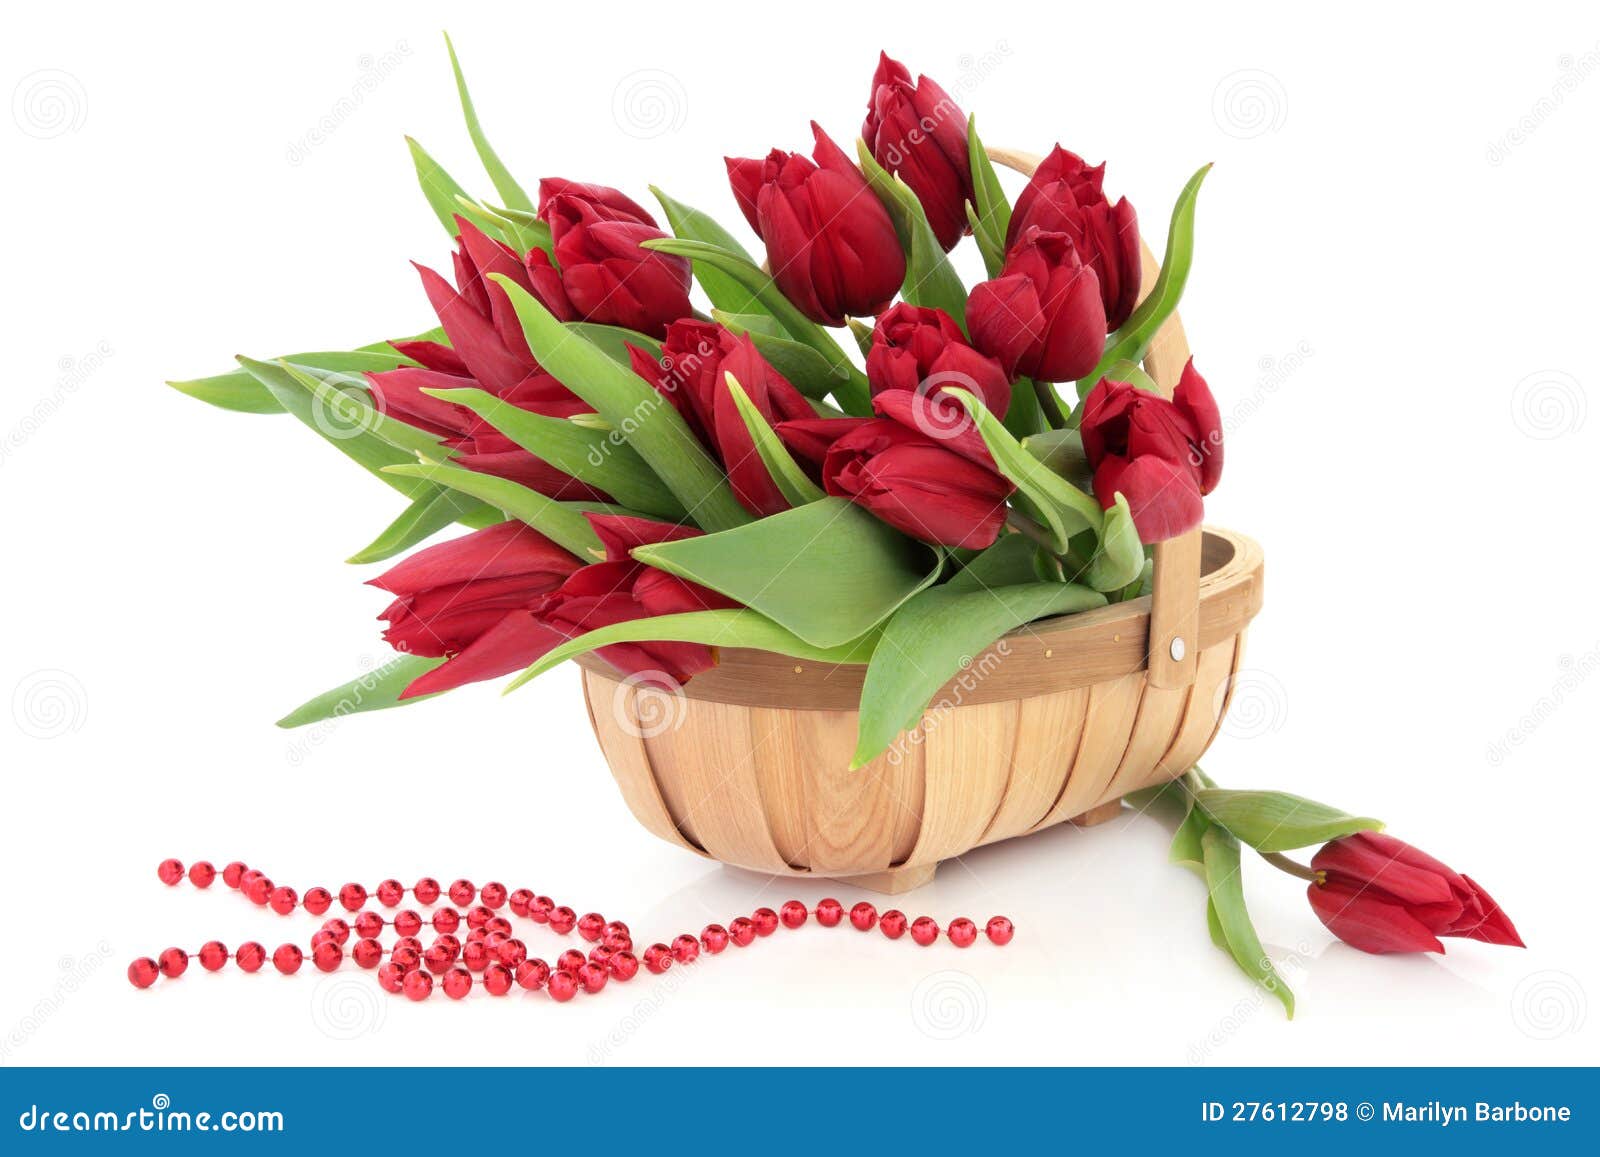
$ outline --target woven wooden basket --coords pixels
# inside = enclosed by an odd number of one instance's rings
[[[718,665],[672,696],[619,679],[613,668],[590,656],[580,660],[591,723],[628,806],[645,827],[664,840],[721,862],[771,874],[846,877],[863,888],[899,893],[930,880],[940,862],[982,845],[1023,835],[1069,820],[1085,825],[1112,818],[1126,793],[1176,777],[1203,755],[1227,710],[1232,677],[1242,662],[1246,626],[1262,605],[1261,548],[1240,534],[1207,526],[1156,547],[1152,596],[1014,630],[978,657],[940,692],[918,728],[865,768],[850,772],[864,667],[815,665],[764,652],[724,649]],[[1173,389],[1189,353],[1177,316],[1160,333],[1144,365],[1162,390]],[[995,161],[1029,174],[1039,158],[995,149]],[[1157,269],[1147,250],[1143,281],[1148,291]]]

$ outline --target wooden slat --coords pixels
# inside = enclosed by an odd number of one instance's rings
[[[1134,672],[1117,679],[1101,683],[1090,689],[1076,758],[1061,796],[1034,830],[1067,820],[1084,813],[1107,800],[1107,789],[1119,765],[1135,723],[1145,686],[1145,678],[1141,672]]]
[[[979,842],[984,844],[1021,835],[1033,829],[1060,797],[1077,754],[1089,693],[1085,687],[1019,700],[1017,733],[1019,740],[1002,803]]]
[[[583,676],[584,697],[591,724],[626,805],[644,827],[659,838],[704,855],[691,836],[682,832],[662,797],[634,715],[631,727],[626,727],[616,711],[634,712],[633,688],[591,671],[584,671]]]
[[[997,810],[1004,794],[1017,738],[1017,710],[1012,702],[954,707],[938,713],[939,723],[926,727],[923,749],[925,789],[920,834],[906,864],[935,863],[975,847]]]

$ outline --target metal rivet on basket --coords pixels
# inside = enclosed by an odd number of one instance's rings
[[[1174,636],[1171,642],[1169,650],[1170,655],[1173,661],[1180,662],[1184,659],[1186,652],[1185,642],[1181,636]]]

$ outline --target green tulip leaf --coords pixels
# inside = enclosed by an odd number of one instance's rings
[[[1079,612],[1105,605],[1104,595],[1075,584],[1031,582],[999,587],[958,588],[952,583],[924,590],[904,604],[888,621],[867,670],[860,703],[857,746],[850,768],[860,768],[889,748],[897,736],[916,727],[939,689],[951,678],[966,670],[969,679],[980,680],[989,673],[979,665],[974,675],[973,661],[1006,632],[1042,617]]]
[[[568,322],[563,324],[568,331],[585,339],[621,365],[631,368],[632,362],[627,347],[633,345],[657,360],[662,352],[661,342],[645,334],[624,327],[586,322]]]
[[[856,318],[847,318],[847,326],[856,340],[858,348],[864,357],[870,353],[875,329],[873,325],[868,325]]]
[[[713,589],[769,618],[815,647],[836,647],[862,637],[885,620],[902,604],[937,578],[943,561],[938,553],[900,533],[843,498],[828,497],[721,533],[634,548],[633,558]]]
[[[867,661],[877,640],[874,633],[842,646],[827,649],[813,646],[753,610],[738,608],[693,612],[628,621],[596,629],[557,646],[520,674],[506,689],[507,694],[568,659],[613,644],[631,642],[684,642],[719,647],[756,649],[827,664],[857,664]]]
[[[350,564],[367,564],[391,558],[421,543],[439,531],[457,522],[478,529],[503,521],[503,513],[463,493],[440,487],[434,487],[418,496],[367,546],[346,560]]]
[[[753,258],[734,236],[710,216],[695,208],[674,199],[655,186],[651,186],[651,191],[661,205],[673,233],[679,239],[704,243],[730,253],[752,266],[756,264]],[[712,263],[702,259],[694,261],[694,275],[715,308],[732,313],[765,314],[771,316],[770,311],[753,289],[741,279]]]
[[[775,321],[765,315],[734,315],[712,310],[713,319],[735,334],[748,334],[757,350],[770,365],[800,392],[810,399],[821,400],[828,397],[846,381],[848,376],[830,363],[814,349],[785,335],[770,331],[779,328]]]
[[[974,189],[974,202],[968,203],[968,217],[983,258],[988,276],[992,279],[999,276],[1004,262],[1006,235],[1010,225],[1011,209],[995,170],[977,132],[975,116],[969,116],[967,131],[968,154]]]
[[[1075,429],[1048,429],[1026,437],[1022,441],[1023,448],[1054,473],[1064,478],[1083,491],[1092,493],[1092,475],[1079,431]]]
[[[278,727],[288,729],[342,717],[416,703],[435,696],[425,695],[402,700],[398,697],[410,683],[445,662],[444,657],[426,657],[404,654],[365,674],[310,699],[277,722]]]
[[[522,521],[581,559],[592,561],[600,556],[603,548],[583,513],[609,509],[599,504],[556,501],[512,481],[441,462],[432,461],[388,466],[383,471],[385,475],[421,480],[458,491],[500,510],[510,517]]]
[[[510,211],[495,210],[465,196],[457,198],[457,212],[469,219],[481,230],[491,237],[501,237],[519,256],[537,247],[553,253],[547,225],[542,231],[527,229],[521,224],[507,215]]]
[[[169,386],[197,399],[222,408],[244,413],[273,414],[285,412],[269,389],[242,368],[226,373],[199,379],[166,382]],[[352,351],[319,351],[291,354],[276,358],[272,362],[286,362],[303,369],[317,369],[349,373],[380,372],[416,363],[401,355],[389,342],[377,342]],[[410,340],[442,340],[442,330],[435,329]]]
[[[627,440],[702,529],[716,532],[747,523],[749,516],[735,498],[721,467],[711,458],[674,406],[639,376],[613,359],[587,338],[563,326],[528,291],[502,275],[491,275],[505,290],[519,318],[530,350],[541,366],[580,397]]]
[[[858,156],[867,181],[889,213],[906,256],[907,269],[901,296],[912,305],[941,308],[964,330],[967,291],[932,230],[920,201],[912,190],[897,176],[889,174],[876,160],[864,141],[858,141]]]
[[[466,126],[475,149],[498,194],[509,207],[532,212],[534,204],[503,163],[483,132],[455,50],[447,32],[445,39]]]
[[[1200,839],[1210,906],[1208,921],[1214,941],[1220,936],[1230,955],[1245,973],[1282,1002],[1290,1019],[1294,1013],[1294,995],[1277,972],[1261,943],[1252,923],[1244,900],[1239,842],[1223,829],[1211,825]]]
[[[1224,828],[1241,841],[1261,852],[1279,852],[1319,844],[1357,832],[1383,830],[1383,823],[1375,818],[1353,816],[1324,804],[1284,792],[1220,789],[1209,789],[1198,792],[1197,804],[1211,822]]]
[[[791,506],[799,506],[822,499],[826,495],[806,474],[796,462],[765,417],[750,399],[731,371],[725,375],[728,388],[737,409],[753,441],[756,452],[779,491]]]
[[[458,231],[454,218],[462,213],[462,202],[473,200],[445,169],[414,139],[408,136],[406,140],[413,162],[419,184],[426,200],[448,235],[454,237]],[[511,243],[503,228],[482,226],[487,234],[497,240]]]
[[[1129,505],[1124,495],[1120,491],[1115,494],[1114,505],[1105,511],[1097,547],[1081,574],[1067,576],[1074,581],[1081,581],[1095,590],[1105,592],[1121,590],[1138,578],[1146,562],[1143,544],[1138,534]]]
[[[630,445],[611,434],[516,407],[480,389],[424,389],[424,393],[467,408],[525,450],[572,477],[609,494],[619,505],[676,522],[686,516],[683,506]]]

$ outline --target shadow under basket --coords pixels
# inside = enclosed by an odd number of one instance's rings
[[[1262,553],[1254,541],[1229,531],[1206,527],[1200,541],[1198,596],[1187,624],[1179,620],[1161,654],[1176,671],[1153,675],[1149,661],[1152,596],[1018,629],[995,643],[940,692],[919,727],[861,770],[850,771],[864,667],[818,665],[759,651],[724,649],[717,667],[696,677],[678,695],[628,682],[592,656],[580,660],[591,723],[625,800],[640,823],[664,840],[728,864],[774,875],[848,877],[859,887],[895,894],[928,882],[940,862],[982,845],[1035,832],[1063,821],[1096,824],[1115,815],[1124,794],[1174,778],[1196,762],[1210,744],[1229,705],[1232,677],[1242,662],[1246,626],[1262,605]]]

